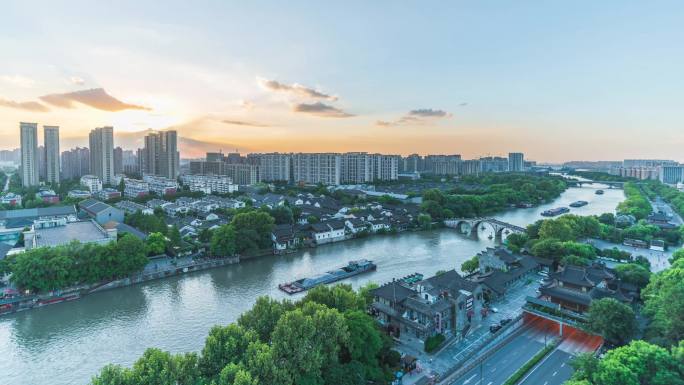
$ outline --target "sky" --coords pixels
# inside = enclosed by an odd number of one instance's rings
[[[145,130],[176,129],[181,137],[181,157],[196,157],[207,151],[364,151],[398,154],[461,154],[466,158],[522,151],[528,159],[555,162],[574,160],[620,160],[624,158],[666,158],[684,161],[684,1],[593,1],[239,1],[6,1],[0,13],[0,148],[18,147],[19,121],[60,126],[62,149],[85,144],[88,131],[97,126],[112,125],[121,143],[133,146]]]

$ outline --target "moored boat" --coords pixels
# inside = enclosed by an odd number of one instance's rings
[[[371,271],[375,271],[377,267],[372,261],[363,259],[361,260],[350,261],[347,266],[333,270],[308,278],[303,278],[295,281],[284,283],[278,285],[279,289],[289,294],[299,293],[319,285],[332,283],[360,274]]]
[[[570,211],[567,207],[558,207],[560,208],[555,208],[543,211],[541,214],[542,216],[551,217],[560,215],[566,213]]]

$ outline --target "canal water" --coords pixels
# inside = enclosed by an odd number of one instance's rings
[[[415,272],[431,275],[440,270],[458,268],[462,262],[494,243],[488,236],[486,227],[477,239],[467,238],[450,229],[380,236],[328,245],[285,256],[266,257],[226,267],[94,294],[75,301],[24,312],[0,318],[0,384],[25,385],[62,385],[87,384],[103,365],[114,363],[129,366],[150,346],[174,352],[200,351],[209,329],[214,325],[232,323],[244,311],[250,308],[258,296],[267,295],[278,298],[288,297],[277,289],[278,283],[315,274],[346,264],[348,260],[362,258],[372,259],[379,265],[376,272],[354,277],[346,281],[356,287],[370,281],[380,283]],[[498,219],[523,226],[542,218],[538,213],[551,207],[566,206],[577,200],[587,200],[589,205],[571,211],[584,215],[612,212],[624,197],[622,191],[605,189],[605,195],[595,195],[596,186],[570,188],[553,203],[530,209],[516,209],[496,215]]]

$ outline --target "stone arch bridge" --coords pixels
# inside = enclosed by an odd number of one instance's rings
[[[493,232],[496,239],[502,241],[506,239],[510,234],[517,233],[525,233],[526,229],[522,227],[498,220],[498,219],[487,217],[482,217],[478,218],[451,218],[444,221],[446,227],[454,228],[461,233],[473,237],[478,237],[478,228],[483,230],[490,228]]]

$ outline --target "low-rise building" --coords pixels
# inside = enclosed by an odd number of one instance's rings
[[[48,226],[44,226],[40,227],[36,225],[32,226],[30,230],[23,232],[24,238],[25,250],[41,247],[52,247],[61,245],[65,245],[73,241],[77,241],[81,243],[85,243],[106,244],[117,239],[117,228],[105,229],[97,224],[94,220],[70,222],[63,220],[54,221]]]
[[[48,189],[41,189],[35,194],[36,198],[41,200],[42,202],[52,204],[59,203],[60,199],[58,195],[56,194],[54,190]]]
[[[147,206],[141,204],[126,200],[115,203],[115,207],[116,207],[128,214],[134,214],[140,212],[145,215],[151,215],[155,212],[153,209]]]
[[[109,200],[119,198],[121,197],[121,193],[120,191],[113,188],[104,188],[96,194],[98,198],[99,198],[106,201]]]
[[[69,198],[80,199],[86,199],[91,197],[92,195],[90,191],[84,190],[71,190],[67,193]]]
[[[111,221],[122,222],[124,221],[124,213],[123,211],[108,204],[94,199],[87,199],[78,203],[79,208],[91,218],[101,225]]]
[[[150,189],[149,183],[145,181],[136,179],[128,178],[124,178],[124,196],[132,199],[145,197],[145,196],[149,195]]]
[[[234,184],[233,183],[231,178],[227,176],[211,175],[184,175],[180,177],[183,184],[189,187],[190,191],[196,192],[199,191],[208,194],[216,193],[223,194],[232,193],[238,191],[238,185]]]
[[[289,224],[283,224],[274,226],[271,235],[274,247],[274,252],[278,253],[290,249],[296,248],[299,244],[300,239],[297,237],[295,227]]]
[[[22,204],[22,199],[21,195],[16,194],[12,192],[8,192],[8,193],[4,195],[0,198],[0,202],[4,205],[15,206],[21,206]]]
[[[143,180],[149,184],[149,190],[153,192],[159,196],[174,195],[178,190],[179,186],[177,180],[158,176],[148,175],[144,175]]]
[[[371,291],[374,301],[371,307],[378,321],[397,337],[405,335],[423,340],[438,333],[462,338],[467,331],[479,324],[485,311],[482,287],[479,283],[468,280],[460,276],[454,269],[424,280],[422,275],[417,274],[393,281]]]
[[[67,206],[53,206],[42,208],[22,209],[6,210],[0,211],[0,242],[10,243],[15,242],[19,239],[24,228],[33,226],[34,222],[54,218],[62,218],[66,221],[73,221],[77,220],[76,209],[72,204]]]
[[[96,193],[102,190],[103,187],[101,179],[94,175],[83,175],[80,179],[80,184],[86,188],[92,193]]]
[[[540,270],[542,266],[534,257],[512,253],[503,247],[489,248],[477,255],[479,264],[479,272],[473,279],[483,284],[484,290],[489,296],[489,298],[494,298],[505,296],[506,292],[515,284],[530,279],[531,275]]]

